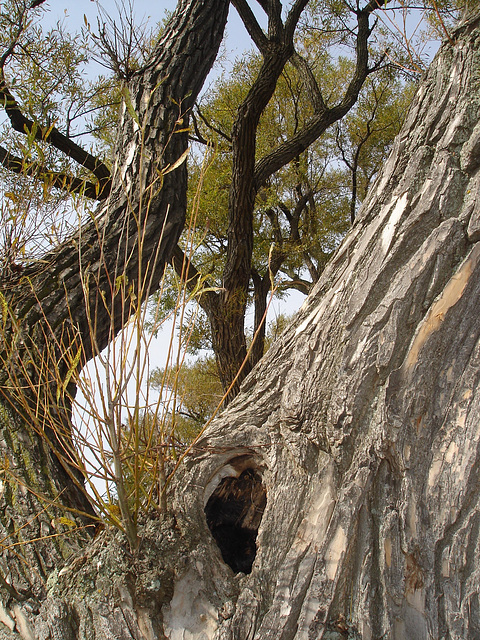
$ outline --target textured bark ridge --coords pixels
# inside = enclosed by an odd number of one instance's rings
[[[175,477],[171,487],[172,520],[146,523],[142,545],[136,557],[129,557],[120,534],[103,533],[64,569],[50,576],[50,592],[38,616],[30,623],[36,638],[215,640],[290,640],[360,638],[367,640],[477,639],[480,635],[480,437],[479,422],[480,320],[480,15],[477,8],[453,35],[455,43],[443,45],[415,99],[403,129],[354,226],[291,327],[246,380],[242,392],[206,432]],[[257,550],[251,573],[235,573],[224,561],[206,522],[205,507],[213,495],[229,496],[224,478],[238,478],[246,472],[266,490],[266,504],[256,538]]]
[[[116,317],[115,330],[119,330],[124,322],[129,305],[119,299],[109,300],[111,285],[119,275],[135,286],[135,293],[143,298],[157,290],[166,262],[170,259],[184,225],[186,210],[186,163],[168,172],[187,151],[189,112],[217,55],[227,19],[228,5],[227,0],[181,0],[146,66],[133,75],[125,90],[125,99],[119,124],[110,198],[95,211],[95,219],[90,221],[72,238],[31,266],[7,289],[17,314],[31,334],[35,324],[48,322],[59,334],[66,320],[82,338],[85,361],[92,357],[89,322],[95,325],[96,352],[103,349],[111,338],[111,317]],[[137,280],[139,271],[149,287],[139,292]],[[139,260],[138,228],[142,236],[142,250]],[[89,301],[85,304],[85,288],[89,284]],[[101,302],[105,294],[110,305]]]

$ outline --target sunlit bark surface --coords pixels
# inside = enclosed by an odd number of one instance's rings
[[[416,97],[395,146],[352,229],[294,322],[244,383],[242,393],[210,427],[181,466],[170,487],[171,517],[145,523],[140,551],[132,557],[122,535],[104,531],[60,571],[50,576],[50,590],[39,615],[30,618],[31,636],[22,632],[20,621],[0,632],[0,638],[37,638],[213,640],[387,639],[474,639],[480,637],[480,455],[479,405],[480,337],[480,15],[476,9],[440,51]],[[262,492],[266,491],[266,504],[256,537],[256,556],[250,573],[235,573],[226,563],[208,527],[204,509],[207,503],[222,505],[207,517],[212,527],[233,526],[231,512],[239,513],[237,524],[246,531],[259,524],[246,505],[263,505]],[[9,599],[2,614],[14,621],[14,606],[28,619],[28,608]],[[227,479],[242,476],[238,485]],[[247,478],[255,478],[249,493]]]

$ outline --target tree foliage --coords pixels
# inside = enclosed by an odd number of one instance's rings
[[[283,298],[291,288],[307,294],[350,226],[370,184],[380,169],[403,119],[412,91],[412,82],[405,83],[391,67],[368,78],[357,102],[347,116],[301,154],[276,173],[257,194],[254,211],[254,236],[250,280],[246,309],[266,309],[267,297]],[[202,180],[201,197],[197,200],[191,195],[190,201],[196,208],[195,243],[197,247],[192,259],[196,270],[211,287],[221,290],[228,253],[228,213],[232,163],[231,133],[236,112],[260,66],[260,57],[251,55],[238,61],[231,77],[218,80],[198,106],[194,130],[196,140],[208,142],[207,160],[199,153],[190,157],[189,165],[191,190]],[[279,79],[274,95],[261,117],[257,131],[256,154],[260,158],[305,126],[312,114],[304,83],[293,65],[287,65]],[[338,80],[351,72],[352,62],[345,58],[327,60],[321,45],[317,41],[317,49],[322,55],[322,76],[330,83],[329,94],[339,94]],[[208,323],[209,299],[200,299],[201,313],[190,347],[193,353],[199,348],[212,348],[212,330]],[[259,311],[253,331],[262,319]],[[261,355],[264,350],[263,344],[256,352]],[[168,298],[163,302],[168,309]]]
[[[183,363],[172,370],[167,371],[163,368],[156,369],[151,375],[150,380],[152,387],[163,393],[174,409],[170,411],[171,431],[178,444],[183,445],[190,443],[204,426],[221,404],[223,397],[223,392],[216,368],[215,359],[211,356],[202,356],[191,362]],[[168,375],[170,382],[166,387],[165,379]],[[172,394],[174,401],[169,401]]]

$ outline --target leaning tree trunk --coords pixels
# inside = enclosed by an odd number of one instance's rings
[[[158,288],[166,261],[170,258],[184,224],[186,209],[186,165],[174,166],[187,150],[189,112],[215,59],[223,35],[228,9],[228,0],[181,0],[146,66],[134,74],[127,87],[124,109],[121,115],[110,197],[97,210],[93,218],[67,241],[24,270],[0,281],[0,622],[0,638],[9,627],[27,638],[33,637],[32,624],[49,586],[49,575],[69,557],[74,557],[92,536],[96,516],[83,489],[81,472],[73,462],[68,394],[57,394],[62,380],[68,381],[72,361],[78,367],[104,348],[128,318],[130,299],[117,292],[118,279],[132,287],[131,293],[141,300]],[[72,358],[80,346],[81,358]],[[137,288],[147,281],[148,289]]]
[[[172,515],[167,520],[145,522],[142,545],[132,558],[120,533],[104,532],[60,573],[50,576],[48,597],[33,624],[36,638],[278,640],[325,638],[404,639],[472,639],[480,637],[480,428],[480,244],[480,124],[480,13],[477,7],[452,36],[455,41],[442,47],[415,99],[403,129],[354,226],[291,327],[244,382],[243,391],[196,444],[170,483]]]

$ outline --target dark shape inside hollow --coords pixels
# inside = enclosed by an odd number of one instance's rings
[[[228,477],[223,479],[210,497],[205,508],[207,523],[213,536],[219,547],[225,563],[229,565],[235,573],[243,572],[247,575],[251,572],[257,549],[256,542],[257,534],[266,504],[266,492],[263,486],[260,475],[253,469],[247,468],[237,477]]]

